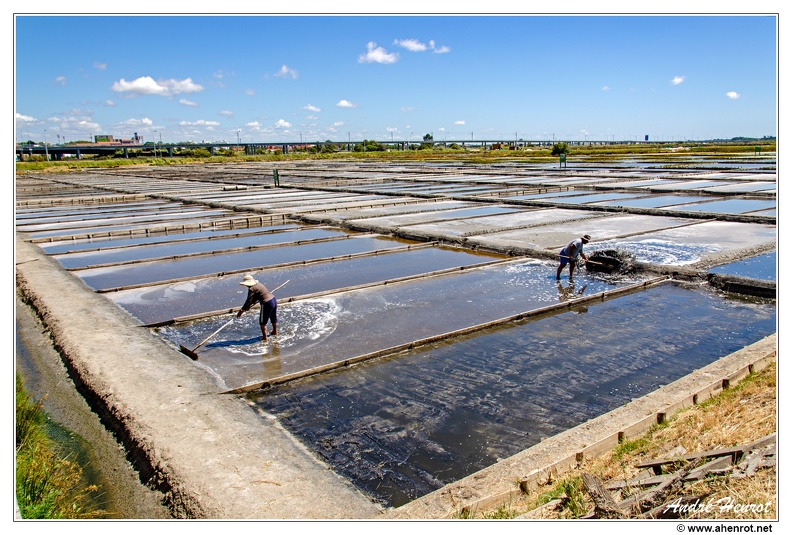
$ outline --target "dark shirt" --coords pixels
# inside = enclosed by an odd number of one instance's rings
[[[243,311],[247,311],[256,303],[262,304],[275,298],[274,295],[262,284],[259,282],[250,287],[249,286],[247,298],[242,308]]]

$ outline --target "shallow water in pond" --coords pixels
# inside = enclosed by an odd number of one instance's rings
[[[601,202],[596,204],[611,206],[640,207],[645,208],[654,208],[690,202],[701,201],[702,196],[686,196],[660,195],[659,196],[643,197],[639,198],[614,201]]]
[[[300,244],[243,252],[184,258],[168,261],[155,261],[136,264],[89,269],[74,272],[91,287],[97,290],[135,285],[156,283],[170,280],[204,276],[234,271],[260,269],[264,266],[293,262],[302,262],[317,259],[364,253],[405,246],[407,242],[379,237],[375,238],[363,236],[326,242]]]
[[[296,224],[284,224],[249,228],[223,229],[208,228],[192,232],[174,232],[131,237],[125,236],[100,237],[89,239],[73,240],[69,239],[37,244],[49,254],[55,254],[80,251],[94,250],[100,248],[107,248],[133,246],[152,245],[160,243],[177,242],[198,239],[215,239],[230,236],[238,236],[283,230],[289,230],[301,228]]]
[[[714,267],[709,270],[712,273],[731,275],[761,280],[774,281],[777,279],[777,252],[772,252],[732,263]]]
[[[282,244],[289,244],[294,242],[327,238],[343,237],[349,235],[343,231],[324,228],[306,228],[308,229],[274,233],[263,233],[222,238],[186,241],[180,241],[134,247],[112,248],[104,248],[98,251],[78,252],[56,257],[65,268],[79,268],[94,265],[175,257],[181,255],[216,252],[229,249],[237,249]]]
[[[754,211],[773,208],[777,205],[775,200],[756,200],[730,199],[728,200],[715,201],[696,204],[691,204],[676,206],[665,206],[664,209],[686,211],[698,211],[739,214]]]
[[[570,312],[494,329],[393,357],[378,359],[342,370],[248,394],[248,401],[256,408],[270,413],[336,470],[384,505],[399,506],[516,453],[562,431],[604,413],[775,332],[775,305],[726,299],[712,291],[687,289],[670,283]]]
[[[467,250],[441,247],[423,247],[410,250],[348,259],[270,269],[254,273],[255,277],[269,288],[275,288],[286,280],[290,283],[276,294],[280,302],[291,296],[300,296],[396,279],[434,271],[499,260],[500,256],[477,254]],[[118,304],[146,325],[161,322],[175,318],[242,306],[246,294],[239,284],[242,275],[238,274],[219,278],[200,279],[150,287],[124,290],[107,295]]]
[[[285,375],[343,362],[352,358],[409,344],[415,341],[438,336],[557,304],[575,297],[592,295],[626,284],[582,273],[572,285],[566,277],[561,283],[555,281],[555,265],[537,260],[490,266],[436,277],[429,277],[279,305],[279,336],[268,342],[259,341],[258,311],[253,311],[238,319],[218,336],[201,348],[199,360],[231,389],[258,383]],[[228,320],[228,315],[183,324],[160,327],[157,332],[176,346],[191,348]],[[277,355],[277,366],[262,367],[262,362]],[[241,305],[246,294],[240,292],[237,299]]]
[[[208,218],[231,214],[224,210],[211,210],[200,208],[144,213],[138,212],[133,215],[122,216],[107,214],[96,214],[90,218],[80,218],[72,220],[59,217],[57,221],[50,221],[39,223],[30,222],[17,225],[17,230],[28,233],[34,236],[41,236],[58,235],[49,231],[59,229],[63,233],[73,233],[82,232],[86,233],[97,232],[102,229],[111,228],[126,228],[138,224],[145,224],[150,225],[164,221],[168,222],[189,220],[197,217]]]

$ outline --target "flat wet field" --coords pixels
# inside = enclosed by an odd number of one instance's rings
[[[278,162],[282,187],[272,187],[273,163],[126,169],[17,177],[16,230],[85,284],[85,291],[100,293],[166,343],[162,359],[186,359],[218,384],[218,395],[240,395],[263,420],[276,419],[315,455],[378,503],[395,508],[647,393],[776,331],[776,301],[723,293],[707,285],[707,274],[729,274],[765,285],[776,282],[776,171],[669,169],[647,162],[612,166],[592,165],[566,170],[552,165],[341,162]],[[583,233],[593,236],[585,253],[614,250],[650,270],[604,274],[579,268],[571,280],[567,271],[556,281],[559,249]],[[279,335],[261,342],[257,307],[234,320],[248,290],[238,284],[248,272],[275,291],[279,306]],[[197,360],[190,359],[179,347],[196,348]],[[683,267],[694,274],[675,281],[677,270]],[[146,196],[166,192],[168,202]]]

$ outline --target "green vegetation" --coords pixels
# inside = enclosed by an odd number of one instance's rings
[[[95,486],[82,487],[82,470],[78,465],[59,455],[56,444],[46,434],[46,417],[42,409],[42,401],[34,402],[24,389],[21,378],[17,374],[16,379],[16,496],[22,519],[83,519],[100,517],[104,511],[93,508],[89,500],[90,494],[99,489]]]
[[[197,147],[174,150],[172,158],[165,152],[154,157],[152,151],[130,150],[128,159],[119,151],[112,157],[97,157],[85,156],[81,159],[71,158],[47,162],[43,156],[26,156],[24,161],[15,163],[17,172],[28,171],[63,172],[92,168],[109,168],[132,165],[149,166],[245,162],[268,162],[335,159],[350,160],[360,159],[383,161],[439,161],[452,160],[459,163],[472,164],[506,162],[531,164],[554,163],[563,151],[569,163],[614,163],[639,157],[659,167],[668,168],[680,163],[681,158],[692,156],[703,160],[727,158],[738,166],[742,159],[776,152],[776,143],[774,139],[714,142],[644,143],[627,143],[602,145],[579,143],[558,142],[553,145],[521,145],[499,148],[462,146],[456,143],[446,146],[433,140],[432,135],[426,134],[421,143],[413,143],[403,151],[399,146],[368,140],[350,147],[345,143],[327,141],[318,146],[307,144],[283,154],[281,150],[257,149],[256,154],[246,154],[242,151],[229,148],[217,148],[212,157],[206,148]],[[687,160],[684,165],[691,166]]]
[[[560,142],[554,144],[551,151],[551,155],[556,156],[563,154],[570,154],[570,149],[569,144],[565,142]]]

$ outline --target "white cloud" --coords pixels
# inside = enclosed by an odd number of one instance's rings
[[[78,119],[68,119],[61,124],[61,128],[65,131],[72,130],[72,131],[91,132],[103,130],[101,126],[94,121],[83,119]]]
[[[115,102],[109,99],[108,99],[103,102],[103,105],[109,107],[113,107],[115,106]]]
[[[602,91],[608,91],[610,90],[609,86],[606,85],[601,88]]]
[[[102,71],[106,70],[107,66],[107,64],[106,63],[94,62],[93,67],[98,70],[101,71]]]
[[[95,129],[102,129],[93,119],[91,111],[85,111],[78,109],[73,109],[69,111],[68,115],[60,117],[58,116],[49,117],[46,121],[51,125],[54,131],[58,129],[65,130],[93,127]]]
[[[455,125],[464,125],[466,124],[464,120],[459,120],[452,123]]]
[[[36,122],[36,119],[30,116],[24,115],[17,113],[15,113],[15,117],[16,121],[25,123],[29,123]]]
[[[346,100],[341,99],[336,105],[337,107],[346,108],[355,108],[358,106],[357,105]]]
[[[415,108],[410,106],[404,106],[406,107],[402,107],[399,109],[403,112],[407,112],[407,113],[415,111]]]
[[[339,128],[338,127],[344,126],[344,122],[342,121],[337,121],[333,123],[333,127]]]
[[[283,77],[295,79],[298,78],[298,74],[296,70],[291,69],[284,64],[281,68],[275,75],[277,77]]]
[[[321,112],[321,109],[317,107],[310,104],[304,106],[303,109],[314,112]]]
[[[685,80],[686,77],[684,76],[675,76],[671,81],[672,85],[678,85],[682,84]]]
[[[258,121],[254,121],[245,124],[246,127],[255,128],[259,128],[261,125]]]
[[[422,52],[430,50],[437,54],[441,54],[450,52],[450,48],[446,46],[437,47],[434,40],[429,41],[428,45],[416,39],[408,39],[398,40],[394,40],[394,45],[401,47],[413,52]]]
[[[127,119],[126,121],[122,121],[119,125],[126,126],[134,126],[132,127],[141,126],[153,126],[153,121],[147,118],[142,119]]]
[[[280,119],[274,124],[275,128],[290,128],[292,125],[288,122],[282,119]]]
[[[219,112],[219,115],[230,117],[234,115],[234,112],[228,110],[224,110]]]
[[[187,121],[181,121],[179,124],[182,126],[218,126],[221,124],[215,121],[198,120],[193,122]]]
[[[726,96],[730,99],[731,99],[735,100],[740,98],[740,94],[734,91],[730,91],[726,93]]]
[[[179,103],[183,105],[193,107],[197,107],[198,103],[189,100],[184,98],[183,98],[179,100]]]
[[[65,76],[59,76],[55,78],[54,82],[58,85],[63,85],[65,86],[67,82],[67,80]]]
[[[403,40],[394,40],[394,44],[401,47],[414,52],[419,52],[426,51],[428,48],[426,44],[422,43],[415,39],[405,39]]]
[[[194,83],[190,77],[183,80],[177,80],[173,79],[156,81],[148,76],[143,76],[131,81],[127,81],[123,78],[113,84],[111,89],[116,92],[128,92],[141,95],[148,95],[171,96],[184,93],[193,93],[203,91],[203,86]]]
[[[375,63],[388,64],[395,63],[399,57],[398,53],[389,53],[383,48],[378,46],[373,42],[369,42],[367,45],[367,53],[359,55],[358,62],[361,63]]]
[[[247,89],[245,92],[246,95],[249,96],[255,96],[255,90],[251,89]]]

